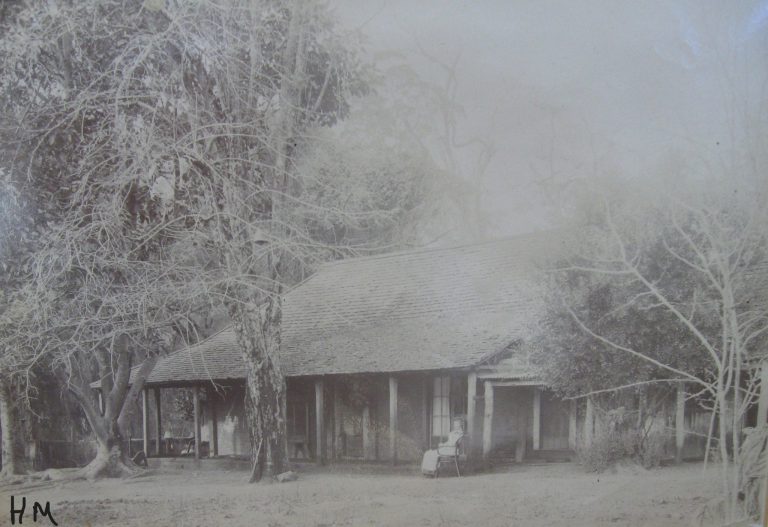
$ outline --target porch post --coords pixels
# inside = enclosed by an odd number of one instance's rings
[[[162,447],[161,449],[163,435],[162,435],[161,412],[161,389],[162,388],[158,387],[154,389],[155,404],[156,412],[155,418],[156,420],[156,453],[159,457],[162,452]]]
[[[477,377],[476,372],[470,372],[467,379],[467,426],[468,442],[466,450],[467,454],[470,459],[474,457],[473,446],[479,443],[476,438],[475,426],[476,412],[476,399]]]
[[[324,410],[324,382],[322,378],[315,381],[316,424],[316,461],[318,465],[324,464],[325,446]]]
[[[343,451],[344,445],[340,444],[340,440],[342,428],[341,395],[340,397],[338,379],[335,379],[333,386],[334,397],[333,404],[333,420],[334,424],[333,433],[333,439],[332,443],[333,447],[332,452],[333,459],[339,459],[344,453]]]
[[[211,414],[211,436],[212,456],[217,458],[218,454],[218,427],[217,404],[217,399],[212,396],[208,398],[208,402]]]
[[[515,462],[522,463],[524,460],[526,452],[527,434],[528,416],[527,412],[520,412],[514,422],[514,426],[516,430]]]
[[[371,450],[370,411],[370,407],[367,403],[362,410],[362,432],[363,454],[363,458],[367,460],[372,459],[370,454]]]
[[[389,414],[390,448],[391,460],[392,464],[396,464],[398,455],[397,450],[397,433],[398,411],[398,379],[393,376],[389,376]]]
[[[194,425],[194,450],[195,459],[199,460],[201,456],[200,448],[201,440],[200,442],[201,432],[199,390],[199,386],[195,386],[193,390]]]
[[[576,430],[577,426],[577,401],[572,399],[570,402],[569,421],[569,450],[576,450],[577,436]]]
[[[427,376],[423,379],[422,392],[423,399],[422,403],[423,405],[424,429],[424,446],[427,450],[431,448],[431,441],[430,422],[431,418],[430,413],[430,401],[429,401],[431,377]]]
[[[591,446],[594,428],[594,411],[592,397],[587,397],[586,407],[584,429],[584,442],[587,447]]]
[[[492,444],[492,426],[494,406],[494,389],[491,381],[485,381],[484,386],[485,391],[484,396],[484,410],[483,433],[483,458],[487,461],[491,452]]]
[[[148,389],[144,388],[142,391],[142,430],[143,450],[147,458],[149,455],[149,447],[148,418]]]
[[[536,451],[540,450],[541,415],[541,388],[535,385],[533,395],[533,450]]]
[[[766,361],[761,365],[760,386],[760,391],[758,403],[757,422],[755,427],[759,428],[767,425],[768,419],[768,361]]]
[[[677,386],[676,395],[676,420],[675,424],[676,448],[675,462],[679,464],[682,462],[683,451],[685,435],[685,386],[683,382],[679,382]]]

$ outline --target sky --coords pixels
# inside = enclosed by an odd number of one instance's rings
[[[745,115],[765,114],[768,73],[768,0],[715,2],[546,0],[330,0],[343,29],[363,33],[370,57],[389,50],[404,54],[406,61],[428,81],[441,79],[417,48],[447,62],[458,56],[458,100],[467,113],[459,128],[464,137],[490,137],[497,149],[482,190],[482,208],[492,220],[491,237],[557,226],[559,205],[550,185],[600,175],[638,177],[665,170],[673,157],[689,160],[715,155],[739,138]]]

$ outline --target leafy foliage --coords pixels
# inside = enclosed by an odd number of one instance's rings
[[[768,236],[768,220],[763,205],[766,194],[765,180],[746,172],[738,180],[740,192],[722,192],[733,184],[731,180],[715,179],[704,192],[697,189],[632,192],[633,186],[613,192],[604,191],[600,201],[592,202],[578,223],[584,232],[581,254],[563,263],[552,279],[549,330],[542,336],[536,361],[559,392],[574,395],[631,388],[642,390],[647,384],[679,380],[718,416],[715,441],[720,454],[727,518],[738,518],[743,507],[736,498],[745,482],[739,471],[745,460],[741,442],[741,420],[748,408],[756,402],[759,385],[757,364],[765,363],[765,345],[768,334]]]

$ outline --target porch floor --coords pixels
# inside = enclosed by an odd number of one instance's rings
[[[304,473],[311,473],[315,472],[347,474],[398,474],[403,475],[420,473],[419,463],[414,461],[402,462],[393,466],[390,461],[360,460],[338,460],[319,465],[312,460],[290,460],[290,470],[294,470]],[[149,469],[157,469],[161,471],[181,471],[185,470],[198,471],[241,471],[246,472],[251,469],[250,459],[243,456],[231,456],[205,457],[198,460],[188,456],[180,457],[149,457],[148,462]]]
[[[184,470],[207,471],[246,471],[250,470],[250,460],[244,457],[234,456],[205,457],[198,460],[190,456],[182,456],[178,457],[149,457],[147,461],[149,469],[158,469],[162,471]]]

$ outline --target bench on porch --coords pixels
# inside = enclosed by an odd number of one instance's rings
[[[163,439],[163,451],[166,456],[171,457],[194,456],[195,452],[195,436],[173,437],[167,434]],[[210,445],[208,441],[200,441],[200,457],[208,457],[210,453]]]
[[[309,438],[305,435],[292,435],[288,437],[289,454],[292,454],[293,458],[298,459],[311,459],[311,450],[309,444]],[[303,457],[299,458],[299,453],[301,453]]]

